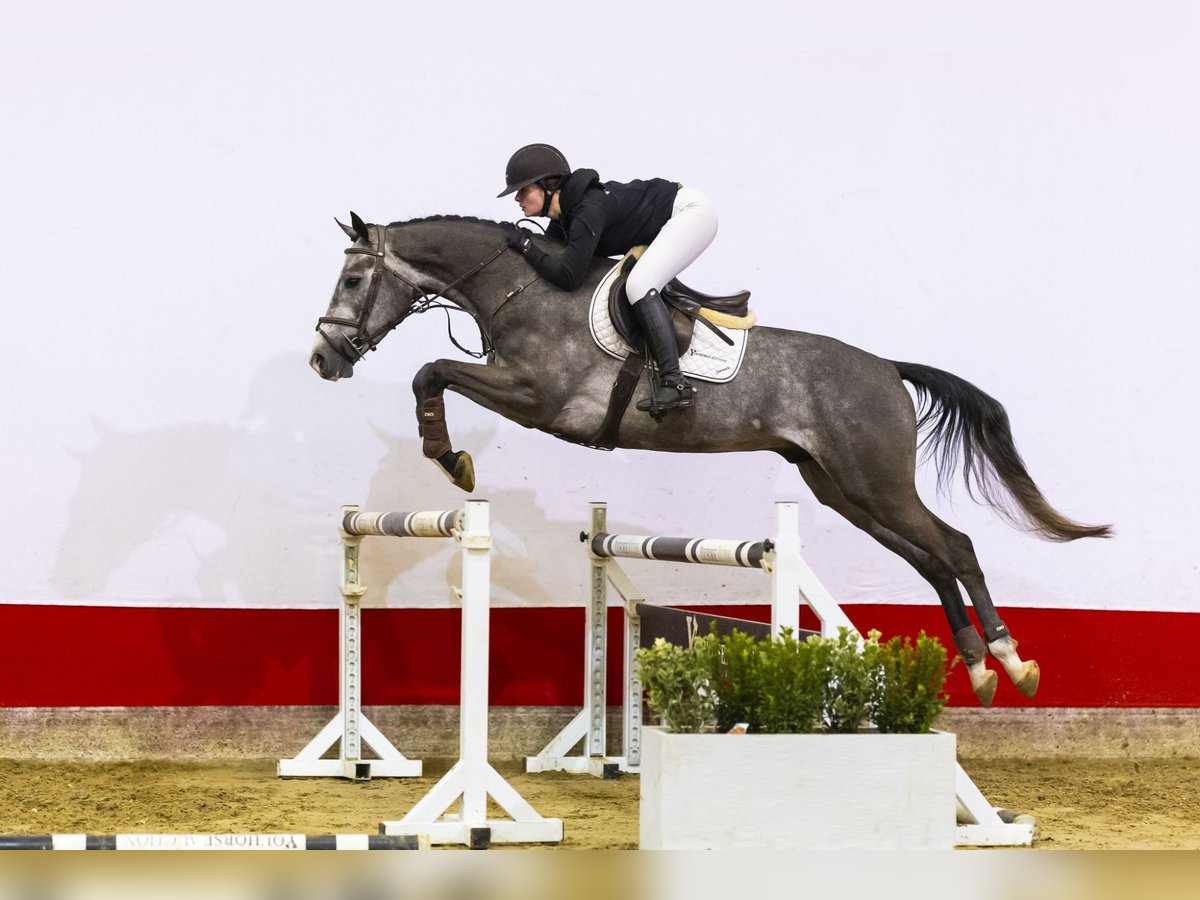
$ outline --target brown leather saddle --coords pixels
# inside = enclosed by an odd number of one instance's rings
[[[671,310],[679,354],[682,358],[690,345],[697,320],[709,327],[723,340],[730,345],[733,341],[717,329],[702,311],[709,310],[720,314],[722,324],[738,320],[744,323],[739,327],[746,327],[753,322],[748,306],[750,291],[743,291],[727,296],[707,295],[688,287],[676,278],[666,284],[660,294]],[[610,318],[617,332],[631,347],[640,348],[645,344],[642,331],[629,302],[625,288],[628,275],[640,256],[636,247],[621,261],[620,270],[609,291],[608,310]]]

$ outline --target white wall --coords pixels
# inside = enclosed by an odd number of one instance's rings
[[[509,152],[529,140],[547,140],[609,179],[664,175],[705,189],[721,210],[721,236],[686,279],[703,289],[752,288],[760,322],[827,333],[885,356],[940,366],[976,382],[1008,405],[1020,449],[1052,504],[1081,520],[1115,522],[1117,539],[1052,546],[1013,531],[957,491],[951,504],[921,486],[940,514],[971,533],[999,604],[1196,610],[1196,354],[1200,216],[1197,19],[1189,4],[1015,3],[989,13],[954,4],[847,4],[750,2],[651,10],[645,4],[548,5],[359,3],[316,14],[286,3],[248,13],[216,3],[169,13],[152,4],[25,6],[0,27],[0,265],[6,366],[0,402],[0,601],[299,606],[336,602],[336,510],[345,502],[378,509],[447,508],[462,498],[418,453],[409,381],[430,355],[457,356],[437,315],[404,325],[348,382],[325,384],[306,368],[307,347],[343,260],[344,237],[331,220],[354,209],[372,222],[446,212],[512,219],[516,206],[495,198]],[[586,561],[576,539],[590,499],[610,500],[610,524],[623,530],[754,538],[770,533],[773,500],[801,499],[810,562],[841,599],[933,602],[933,593],[900,562],[812,501],[797,474],[768,455],[695,458],[587,451],[520,428],[449,394],[448,415],[456,445],[472,452],[499,533],[498,596],[540,603],[581,602]],[[441,605],[457,564],[447,544],[417,542],[402,559],[371,549],[365,578],[390,605]],[[647,570],[647,587],[700,600],[765,598],[766,581],[749,572]]]

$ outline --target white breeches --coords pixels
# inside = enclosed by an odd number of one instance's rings
[[[717,214],[711,201],[700,191],[684,187],[678,191],[670,218],[647,248],[628,276],[626,290],[630,303],[636,303],[651,290],[661,290],[664,285],[694,262],[711,243],[717,232]]]

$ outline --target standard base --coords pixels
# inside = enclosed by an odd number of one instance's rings
[[[1005,846],[1010,847],[1031,846],[1036,834],[1036,823],[1029,822],[994,825],[956,825],[956,846],[976,847],[995,846]]]
[[[342,755],[333,759],[323,759],[324,755],[343,739],[345,712],[338,712],[296,757],[278,761],[277,771],[278,777],[335,777],[356,780],[368,780],[373,777],[418,777],[422,775],[422,761],[407,759],[365,716],[359,715],[358,722],[361,740],[381,757],[376,759],[348,758]]]
[[[378,777],[420,777],[422,773],[422,762],[418,760],[393,761],[374,759],[363,760],[343,759],[323,759],[311,760],[298,758],[279,760],[277,767],[277,775],[282,778],[305,777],[328,777],[362,781]]]
[[[401,820],[380,822],[380,833],[386,835],[416,835],[432,844],[460,844],[473,848],[484,849],[492,843],[556,843],[562,840],[563,828],[561,819],[545,819],[483,758],[459,760],[419,802]],[[499,820],[485,819],[489,798],[512,818]],[[447,812],[453,807],[462,813]]]
[[[614,779],[627,772],[636,773],[640,767],[628,765],[624,757],[566,757],[548,758],[540,757],[526,757],[524,770],[528,773],[553,772],[564,772],[570,774],[586,774],[605,779]]]
[[[561,819],[546,819],[536,822],[520,822],[504,819],[468,823],[448,817],[437,822],[417,825],[406,821],[388,821],[380,823],[380,833],[386,835],[416,835],[422,844],[426,838],[431,845],[460,845],[474,849],[485,849],[493,843],[561,843],[563,836],[563,825]]]

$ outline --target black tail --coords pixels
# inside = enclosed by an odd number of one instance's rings
[[[934,457],[937,466],[939,490],[947,487],[957,463],[961,448],[963,477],[969,494],[976,500],[976,490],[984,501],[1017,527],[1029,530],[1049,540],[1068,541],[1084,537],[1109,537],[1112,532],[1109,525],[1088,526],[1073,522],[1052,508],[1029,475],[1013,441],[1007,412],[999,402],[962,378],[938,369],[918,364],[893,362],[902,379],[913,385],[918,399],[918,428],[925,431],[920,443],[925,458]]]

